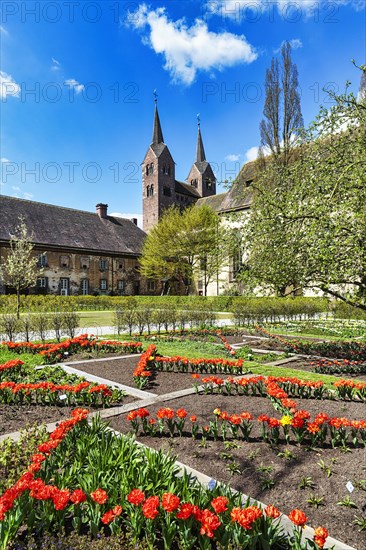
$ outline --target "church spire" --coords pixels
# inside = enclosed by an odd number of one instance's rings
[[[155,89],[154,91],[155,112],[154,115],[154,123],[152,141],[152,145],[157,145],[164,142],[158,111],[157,104],[157,93]]]
[[[195,162],[198,163],[202,162],[206,160],[204,148],[200,129],[200,116],[198,113],[197,117],[198,123],[198,134],[197,143],[196,154],[196,158]]]

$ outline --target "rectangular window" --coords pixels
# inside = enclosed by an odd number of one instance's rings
[[[80,265],[81,269],[89,269],[90,264],[89,257],[81,257],[80,260]]]
[[[100,279],[100,290],[107,290],[107,280],[105,279]]]
[[[69,293],[69,279],[67,278],[61,278],[60,281],[60,294],[63,295],[68,295]]]
[[[80,289],[81,287],[81,293],[82,295],[86,295],[89,294],[89,280],[87,279],[81,279],[81,284]]]
[[[151,291],[155,291],[155,281],[151,280],[149,281],[148,282],[148,290]]]
[[[48,254],[44,253],[38,255],[37,264],[38,267],[44,267],[48,266],[47,255]]]
[[[117,260],[117,265],[119,270],[124,270],[125,268],[125,264],[124,260]]]
[[[60,258],[60,267],[65,268],[69,268],[70,266],[70,257],[67,255],[61,255]]]
[[[166,196],[170,197],[171,195],[171,189],[169,187],[165,186],[163,188],[163,195]]]
[[[117,283],[117,288],[119,291],[123,291],[125,287],[125,281],[123,280],[118,280]]]
[[[38,277],[37,280],[37,287],[40,288],[45,289],[47,286],[47,281],[46,277]]]
[[[108,260],[104,259],[100,259],[100,269],[101,271],[105,271],[108,270]]]

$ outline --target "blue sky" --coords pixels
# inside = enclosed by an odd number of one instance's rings
[[[366,0],[206,0],[166,0],[149,2],[108,0],[98,1],[67,0],[18,1],[3,0],[0,23],[1,55],[1,193],[44,202],[93,211],[97,202],[109,203],[109,211],[130,216],[141,213],[141,164],[151,139],[153,116],[153,90],[157,89],[160,116],[165,140],[176,162],[176,177],[184,182],[194,158],[197,129],[196,115],[200,112],[202,133],[207,156],[214,167],[219,181],[233,179],[243,163],[255,157],[263,108],[265,71],[285,39],[293,42],[293,59],[298,66],[304,118],[306,125],[315,117],[321,104],[327,99],[323,87],[342,91],[347,80],[352,81],[351,89],[357,94],[361,76],[352,64],[352,58],[360,65],[366,62]]]

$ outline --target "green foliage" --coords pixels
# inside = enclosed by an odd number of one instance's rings
[[[326,503],[324,503],[325,498],[322,496],[320,496],[315,494],[311,494],[307,499],[307,503],[312,507],[318,508]]]
[[[142,274],[149,278],[161,281],[165,284],[164,292],[172,287],[189,289],[193,276],[198,277],[202,282],[205,296],[207,292],[207,286],[217,275],[223,263],[227,259],[229,252],[229,241],[226,236],[226,230],[220,225],[217,213],[207,206],[186,208],[183,212],[176,208],[167,209],[158,224],[152,228],[145,241],[140,262]]]
[[[296,156],[290,164],[275,162],[273,158],[267,160],[255,184],[251,216],[245,227],[244,241],[248,254],[249,270],[244,273],[261,286],[284,295],[299,289],[312,288],[343,300],[356,307],[366,310],[366,209],[359,206],[366,204],[365,168],[366,132],[366,100],[359,102],[347,89],[343,95],[331,95],[334,105],[329,109],[321,108],[316,120],[297,143]]]
[[[15,234],[10,237],[10,252],[6,259],[0,265],[0,276],[3,280],[4,284],[14,289],[16,293],[16,311],[17,317],[19,317],[20,305],[20,292],[35,284],[39,270],[36,269],[37,259],[33,254],[33,245],[25,223],[24,219],[20,218]]]
[[[41,425],[26,428],[20,432],[20,437],[17,441],[7,438],[0,442],[0,495],[15,483],[28,466],[31,457],[37,450],[37,446],[43,442],[48,438],[46,427]]]

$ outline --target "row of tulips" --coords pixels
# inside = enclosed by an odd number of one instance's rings
[[[86,421],[87,411],[83,409],[74,410],[71,418],[61,423],[46,442],[40,445],[27,470],[15,484],[0,497],[0,544],[4,550],[22,525],[40,536],[48,529],[57,529],[70,519],[75,530],[83,530],[87,527],[94,537],[102,528],[113,534],[128,529],[132,532],[132,543],[136,546],[143,537],[152,549],[158,537],[163,543],[164,549],[169,549],[176,539],[183,549],[199,548],[203,550],[212,548],[212,541],[224,547],[230,544],[251,549],[266,549],[278,546],[299,550],[323,548],[329,533],[325,527],[315,528],[313,540],[303,539],[303,528],[307,521],[306,515],[299,509],[290,510],[289,517],[293,524],[293,535],[289,537],[284,534],[279,523],[280,511],[271,504],[263,509],[248,502],[243,507],[239,496],[222,487],[203,489],[186,474],[175,480],[176,468],[168,458],[164,458],[166,478],[173,477],[162,484],[160,490],[152,486],[148,477],[139,487],[133,479],[125,479],[115,492],[116,481],[98,485],[98,479],[106,480],[103,473],[98,477],[93,476],[91,485],[86,489],[87,466],[82,477],[69,478],[70,486],[60,480],[60,471],[55,469],[66,453],[70,457],[75,451],[76,442],[80,445],[83,438],[93,437],[94,449],[101,451],[104,443],[109,442],[111,456],[116,445],[120,461],[121,447],[129,452],[146,453],[150,468],[157,468],[160,458],[159,452],[152,457],[146,450],[136,448],[133,441],[127,438],[122,441],[106,431],[96,419],[90,427]],[[171,484],[171,490],[166,490],[167,483]],[[157,476],[161,479],[161,471],[156,471]],[[84,461],[88,455],[83,453]]]
[[[361,361],[351,361],[347,359],[339,360],[331,360],[323,358],[309,364],[313,367],[315,372],[323,374],[340,374],[347,375],[345,374],[361,375],[366,373],[366,364],[365,360]]]
[[[230,373],[241,374],[248,372],[244,365],[243,360],[232,361],[224,359],[218,358],[207,359],[203,358],[195,359],[191,359],[179,356],[173,357],[155,357],[154,366],[155,369],[163,371],[187,373],[187,372],[214,373]]]
[[[191,415],[183,408],[175,410],[168,407],[157,410],[156,418],[151,416],[147,408],[142,408],[129,412],[126,419],[130,422],[135,434],[155,437],[159,434],[164,436],[189,435],[194,439],[198,437],[227,440],[228,435],[235,439],[241,439],[249,441],[254,424],[252,415],[246,411],[239,413],[231,414],[218,408],[213,411],[213,419],[201,425],[198,424],[196,415]],[[312,446],[325,445],[328,435],[332,447],[339,445],[346,446],[350,440],[354,446],[362,445],[366,447],[366,420],[349,420],[345,418],[330,417],[324,413],[319,413],[311,423],[310,418],[310,412],[299,410],[291,414],[284,414],[280,419],[261,414],[256,420],[261,427],[261,436],[264,441],[276,444],[283,438],[289,444],[292,434],[296,443],[301,443],[305,440]],[[189,418],[189,427],[186,425]]]
[[[342,379],[332,383],[332,388],[329,389],[325,386],[323,381],[313,381],[303,380],[296,377],[275,377],[271,376],[267,377],[259,376],[240,378],[229,377],[225,379],[215,376],[201,377],[197,374],[192,374],[193,384],[196,390],[201,386],[206,394],[218,393],[230,395],[254,395],[267,396],[266,383],[273,381],[278,384],[292,397],[304,398],[327,399],[358,400],[366,401],[366,382],[348,380]]]
[[[16,501],[19,501],[25,492],[37,488],[30,489],[30,484],[36,481],[34,476],[41,468],[42,464],[47,458],[62,442],[70,431],[78,424],[86,420],[89,411],[85,409],[76,409],[71,412],[71,418],[61,422],[54,431],[50,434],[49,439],[38,447],[39,453],[33,455],[31,463],[26,471],[14,485],[6,490],[0,498],[0,538],[1,548],[5,550],[9,541],[13,538],[19,528],[24,510],[19,513],[12,513]],[[65,496],[62,490],[54,489],[53,496],[53,500],[55,509],[59,508],[65,500]]]
[[[117,403],[121,403],[125,395],[123,391],[117,388],[111,388],[103,384],[96,384],[84,381],[74,385],[66,384],[56,384],[44,381],[36,383],[17,383],[9,381],[4,381],[0,383],[0,403],[9,404],[24,404],[59,405],[61,404],[69,406],[82,405],[107,407]]]
[[[352,380],[342,380],[344,379],[334,382],[333,386],[334,386],[338,397],[342,399],[347,399],[351,400],[358,399],[366,401],[366,382],[355,382]]]
[[[148,346],[147,350],[142,354],[133,375],[136,386],[141,389],[147,385],[149,377],[151,376],[151,370],[150,370],[153,366],[153,362],[155,357],[156,351],[156,346],[152,344]]]
[[[4,375],[5,377],[7,373],[10,369],[13,370],[17,370],[19,371],[21,366],[25,363],[24,362],[20,360],[12,360],[0,365],[0,381]]]
[[[54,363],[68,355],[82,351],[90,352],[95,351],[130,353],[140,353],[142,349],[142,342],[131,342],[125,343],[117,341],[107,340],[98,341],[95,337],[90,337],[85,333],[80,336],[57,343],[49,343],[37,344],[29,342],[5,342],[1,344],[9,350],[20,354],[25,353],[39,354],[44,357],[50,363]]]
[[[290,351],[301,354],[312,355],[316,355],[324,357],[339,358],[347,359],[351,361],[366,361],[366,344],[354,341],[315,342],[296,340],[294,339],[288,340],[273,334],[256,324],[256,330],[269,338],[273,339]]]
[[[197,391],[200,384],[203,388],[204,393],[225,393],[229,395],[254,395],[267,396],[266,383],[272,381],[279,383],[292,397],[321,399],[326,397],[330,398],[334,397],[332,393],[327,390],[322,381],[313,382],[309,381],[305,381],[294,377],[270,377],[256,376],[249,378],[237,378],[229,377],[225,379],[215,376],[201,377],[197,374],[192,374],[194,385]]]

